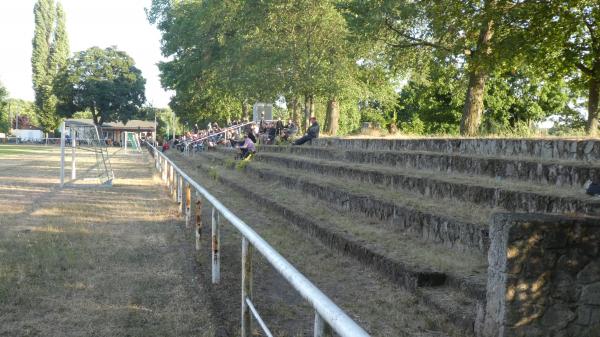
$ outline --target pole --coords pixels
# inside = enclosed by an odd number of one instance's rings
[[[252,337],[251,326],[251,314],[250,309],[246,301],[246,298],[252,299],[252,247],[247,238],[243,236],[242,241],[242,288],[241,295],[242,299],[241,322],[241,337]]]
[[[71,164],[71,179],[74,180],[76,179],[76,132],[70,132],[72,133],[71,138],[72,149]],[[73,129],[70,130],[73,131]]]
[[[196,214],[195,219],[195,225],[196,247],[196,251],[200,250],[201,246],[201,237],[203,224],[202,221],[202,200],[201,195],[196,189],[195,194],[196,199],[195,214]]]
[[[172,140],[175,141],[176,137],[176,117],[174,111],[173,114],[173,136]]]
[[[220,281],[220,229],[219,223],[220,221],[218,212],[213,206],[212,211],[212,272],[212,283],[217,285]]]
[[[61,149],[60,170],[60,187],[62,188],[64,185],[64,166],[65,162],[64,158],[65,154],[65,131],[66,127],[65,126],[65,122],[63,122],[61,126]]]
[[[322,317],[319,313],[315,311],[314,330],[314,337],[333,337],[333,331],[331,327]]]
[[[15,130],[18,130],[19,127],[18,124],[19,113],[17,109],[16,113],[15,124]],[[18,145],[19,141],[19,137],[17,136],[15,140],[15,141]]]

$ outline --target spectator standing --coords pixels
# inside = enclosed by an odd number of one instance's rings
[[[283,122],[282,122],[280,117],[278,117],[275,125],[276,133],[277,136],[281,136],[282,134],[283,128],[284,130]]]

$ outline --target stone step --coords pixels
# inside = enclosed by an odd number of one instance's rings
[[[571,160],[596,161],[600,159],[600,140],[594,139],[573,139],[555,138],[539,139],[477,138],[424,138],[402,139],[351,139],[329,138],[320,138],[312,141],[310,145],[333,147],[349,150],[370,150],[401,151],[405,150],[414,151],[422,151],[442,153],[466,154],[482,156],[524,157],[542,159]]]
[[[429,306],[443,312],[456,324],[466,331],[471,331],[474,325],[476,308],[481,306],[485,299],[485,289],[487,278],[487,262],[485,256],[480,254],[451,252],[442,246],[420,241],[413,236],[393,232],[368,224],[373,221],[361,216],[347,215],[333,211],[311,196],[303,196],[299,199],[295,191],[282,187],[277,183],[251,178],[254,183],[250,186],[244,182],[249,181],[247,173],[229,169],[228,172],[220,171],[217,179],[226,186],[241,193],[262,206],[278,213],[327,246],[344,254],[351,256],[361,263],[381,273],[392,281],[401,285],[406,289],[417,292]],[[198,168],[204,172],[215,168],[210,163],[227,164],[224,160],[213,154],[202,154],[201,158],[209,160],[209,165],[200,160]]]
[[[370,164],[436,171],[448,173],[457,173],[528,182],[534,184],[564,186],[580,189],[588,179],[595,180],[600,179],[600,165],[594,162],[555,160],[537,160],[514,157],[491,157],[467,155],[404,150],[395,151],[365,150],[345,150],[332,147],[298,146],[261,146],[260,151],[271,153],[287,153],[317,158],[344,161],[353,163]]]
[[[433,171],[398,168],[393,168],[377,165],[358,164],[348,165],[344,162],[325,160],[316,160],[299,156],[262,152],[257,157],[260,161],[290,169],[299,169],[322,175],[333,176],[344,179],[350,182],[357,181],[374,184],[399,192],[406,191],[417,193],[424,196],[442,200],[448,199],[464,201],[494,208],[502,208],[509,211],[524,212],[600,214],[600,200],[589,196],[580,191],[571,189],[559,189],[552,187],[502,181],[484,177],[476,177],[459,174],[442,174]]]
[[[459,203],[449,200],[444,202],[442,207],[438,201],[409,193],[400,193],[379,188],[373,188],[372,184],[357,182],[351,184],[336,177],[324,177],[301,170],[285,169],[270,166],[260,162],[252,161],[245,165],[246,172],[256,177],[325,201],[332,208],[341,211],[366,216],[377,221],[380,225],[399,232],[406,232],[415,234],[427,241],[439,243],[460,251],[475,250],[482,254],[487,254],[489,243],[487,222],[493,209],[465,203]],[[202,154],[207,158],[234,165],[233,154],[213,153]]]
[[[419,288],[415,291],[409,291],[354,258],[331,249],[301,228],[295,225],[295,219],[277,212],[244,191],[224,184],[225,178],[251,190],[255,186],[261,186],[260,181],[249,181],[249,177],[243,172],[225,169],[211,161],[207,161],[204,154],[190,158],[173,151],[168,154],[180,167],[250,226],[347,313],[373,337],[402,336],[436,337],[451,336],[472,336],[476,309],[480,303],[449,286]],[[279,320],[300,319],[307,323],[312,313],[302,300],[289,302],[295,293],[285,282],[271,282],[269,274],[273,272],[260,255],[256,253],[254,261],[254,288],[257,307],[269,324],[277,327]],[[226,222],[222,222],[222,259],[239,260],[239,252],[228,247],[234,246],[239,248],[239,236]],[[223,283],[239,273],[239,269],[232,270],[232,264],[223,264],[221,270]],[[313,331],[274,329],[275,335],[304,335]],[[259,193],[268,194],[274,193],[266,186]],[[239,289],[236,297],[234,288],[229,290],[235,298],[239,298]],[[268,299],[261,309],[261,299]]]

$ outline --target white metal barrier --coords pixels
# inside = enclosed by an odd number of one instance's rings
[[[216,137],[222,134],[226,135],[225,136],[225,140],[227,141],[227,132],[231,131],[232,130],[238,130],[249,125],[255,124],[255,122],[249,122],[245,123],[231,126],[224,129],[219,132],[202,137],[185,143],[184,153],[189,156],[191,152],[191,150],[195,144],[198,144],[203,142],[208,139]]]
[[[342,310],[293,266],[249,226],[235,215],[205,189],[179,168],[167,157],[150,144],[146,143],[155,160],[155,167],[160,173],[162,181],[167,185],[172,196],[179,204],[180,213],[185,214],[186,226],[190,227],[192,222],[191,209],[191,191],[195,189],[196,201],[195,219],[196,249],[200,250],[200,241],[202,197],[212,206],[211,222],[212,236],[212,283],[220,283],[220,217],[222,216],[239,231],[242,236],[242,267],[241,332],[242,337],[251,337],[251,317],[254,316],[259,325],[267,336],[273,336],[252,303],[252,259],[253,251],[257,250],[291,285],[297,292],[311,304],[315,311],[314,326],[314,337],[333,336],[333,331],[342,337],[365,337],[370,336]]]

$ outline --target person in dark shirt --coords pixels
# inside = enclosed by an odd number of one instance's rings
[[[315,117],[311,117],[310,119],[311,125],[308,129],[306,134],[302,137],[291,144],[293,145],[301,145],[313,139],[318,138],[320,129],[320,127]]]
[[[284,127],[283,123],[281,119],[282,118],[278,118],[275,125],[276,132],[276,136],[282,136],[282,134]]]

